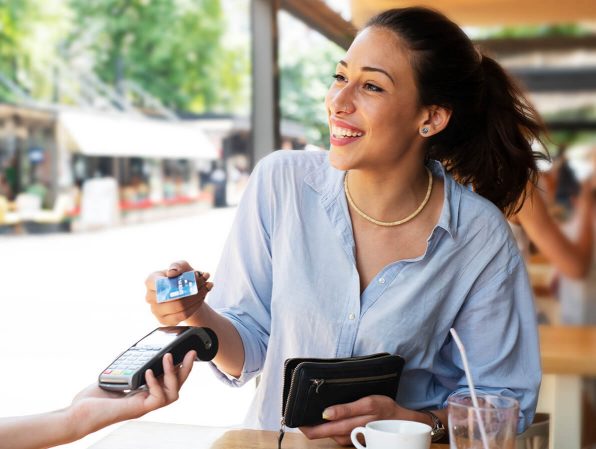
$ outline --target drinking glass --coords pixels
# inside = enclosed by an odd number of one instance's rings
[[[478,408],[474,407],[470,393],[461,393],[455,394],[448,399],[448,423],[451,449],[515,449],[515,443],[519,406],[517,400],[505,396],[485,394],[477,391],[478,403]]]

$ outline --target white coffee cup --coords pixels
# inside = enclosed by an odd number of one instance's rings
[[[357,427],[351,431],[351,440],[355,447],[359,449],[429,449],[431,441],[431,427],[425,424],[413,421],[397,420],[381,420],[369,422],[365,427]],[[362,446],[357,439],[358,434],[363,434],[366,443],[366,447]]]

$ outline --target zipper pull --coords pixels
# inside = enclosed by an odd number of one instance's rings
[[[319,393],[319,389],[325,382],[325,380],[323,379],[312,379],[312,381],[315,386],[315,393],[317,394]]]
[[[281,424],[279,432],[278,443],[278,449],[282,449],[281,448],[282,441],[285,435],[285,420],[283,416],[281,419]]]

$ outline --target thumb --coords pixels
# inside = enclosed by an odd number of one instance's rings
[[[177,261],[172,263],[165,274],[169,277],[175,277],[185,272],[190,271],[194,271],[193,269],[187,261],[181,260],[182,261]]]

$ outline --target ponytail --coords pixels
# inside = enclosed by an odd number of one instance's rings
[[[547,155],[533,150],[532,146],[535,141],[541,143],[546,129],[539,114],[528,101],[514,82],[494,59],[483,55],[479,64],[480,94],[477,106],[461,114],[452,124],[452,129],[432,142],[429,148],[429,155],[442,161],[454,178],[465,185],[472,185],[475,191],[492,202],[508,216],[516,213],[521,207],[526,196],[528,183],[536,184],[538,173],[536,163],[537,159],[547,159]],[[449,146],[450,141],[458,143]]]
[[[512,215],[520,209],[526,196],[528,183],[536,183],[538,172],[535,160],[548,157],[532,150],[533,142],[542,142],[546,129],[539,115],[499,64],[490,57],[481,55],[461,29],[439,12],[421,7],[388,10],[372,18],[366,26],[378,26],[393,30],[408,47],[417,83],[420,104],[424,106],[438,105],[451,111],[450,121],[445,129],[428,139],[427,156],[442,162],[448,172],[460,183],[473,186],[475,191],[492,202],[507,215]]]

